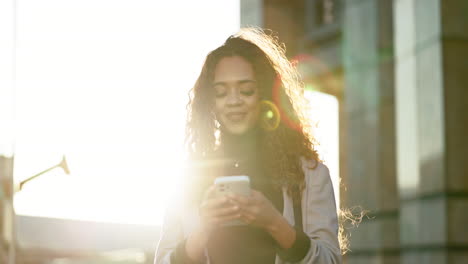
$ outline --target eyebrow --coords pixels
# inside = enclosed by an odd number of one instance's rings
[[[251,79],[243,79],[245,80],[240,80],[236,81],[236,84],[254,83],[256,83],[256,81]],[[228,83],[227,82],[219,81],[220,82],[215,82],[214,81],[213,86],[220,85],[224,86]]]

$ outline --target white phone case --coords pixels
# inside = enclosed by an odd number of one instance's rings
[[[248,176],[242,175],[240,176],[228,176],[218,177],[216,178],[214,184],[215,182],[217,196],[221,196],[226,194],[230,192],[242,195],[249,196],[250,194],[250,180]]]
[[[224,176],[216,178],[214,183],[216,187],[216,197],[223,196],[230,192],[242,195],[249,196],[250,194],[250,177],[243,175],[238,176]],[[246,223],[240,220],[234,220],[228,222],[223,225],[225,226],[229,226],[246,225]]]

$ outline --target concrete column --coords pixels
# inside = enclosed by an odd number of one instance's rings
[[[398,189],[400,196],[400,225],[401,263],[468,263],[468,179],[468,114],[468,93],[466,87],[468,80],[468,11],[468,1],[416,0],[397,0],[394,5],[395,44],[396,50],[396,92],[397,158]]]
[[[286,56],[291,57],[295,56],[299,51],[299,39],[303,38],[304,34],[304,3],[301,1],[288,1],[266,0],[241,0],[241,26],[251,25],[256,26],[260,26],[264,28],[275,32],[281,42],[285,44],[286,48]]]
[[[369,211],[358,228],[351,229],[351,251],[346,256],[348,263],[399,263],[398,198],[396,183],[395,145],[394,84],[393,31],[392,1],[380,0],[362,0],[358,1],[344,1],[343,39],[344,71],[345,76],[344,109],[347,121],[346,154],[345,158],[347,163],[346,170],[342,175],[346,175],[347,192],[342,195],[347,206],[360,206],[365,210]]]
[[[263,12],[263,7],[264,1],[262,0],[240,0],[240,11],[241,9],[240,17],[241,17],[240,21],[241,27],[251,26],[255,26],[262,27],[263,25],[263,17],[264,19]]]
[[[15,252],[14,220],[13,199],[13,151],[14,129],[13,125],[14,105],[15,57],[15,0],[8,1],[0,1],[0,263],[6,263],[13,264]]]

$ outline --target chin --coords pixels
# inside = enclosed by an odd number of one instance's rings
[[[246,125],[237,125],[225,126],[222,129],[223,132],[228,133],[232,135],[242,135],[247,133],[253,130],[255,130],[256,126],[253,126],[249,124],[244,124]]]
[[[229,128],[225,130],[227,133],[235,135],[241,135],[247,132],[248,129],[231,128],[230,128]]]
[[[225,125],[223,131],[230,134],[235,135],[241,135],[245,133],[249,130],[249,127],[246,125],[227,125],[226,127]]]

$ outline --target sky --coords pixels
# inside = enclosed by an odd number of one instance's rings
[[[239,0],[218,1],[90,0],[77,1],[65,0],[17,1],[16,39],[15,138],[15,184],[60,162],[65,154],[71,173],[67,176],[62,169],[55,169],[28,183],[15,196],[15,209],[17,214],[94,221],[151,225],[159,225],[168,200],[178,191],[180,175],[185,155],[182,147],[188,90],[192,87],[199,73],[206,54],[239,29]],[[311,114],[318,125],[317,136],[322,143],[320,149],[333,174],[338,175],[338,125],[338,105],[335,98],[315,93],[307,93],[313,105]]]

